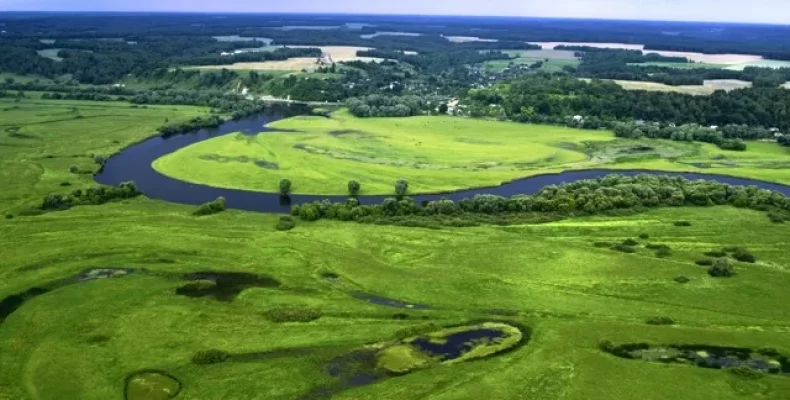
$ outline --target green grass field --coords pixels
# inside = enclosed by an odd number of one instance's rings
[[[483,65],[485,69],[491,72],[501,72],[505,69],[514,65],[529,65],[539,61],[545,61],[540,70],[547,72],[555,72],[562,71],[563,67],[568,66],[577,66],[581,63],[574,55],[573,51],[549,50],[510,50],[505,52],[512,57],[510,60],[493,60],[485,62]]]
[[[602,339],[616,343],[693,344],[756,348],[769,347],[790,356],[790,313],[788,229],[756,211],[726,207],[658,209],[636,215],[575,218],[546,224],[439,229],[435,230],[326,221],[303,223],[287,233],[274,230],[278,215],[231,211],[207,217],[192,217],[193,207],[140,198],[29,217],[16,215],[19,209],[37,204],[44,193],[63,192],[62,180],[79,187],[91,185],[90,175],[68,173],[69,164],[96,170],[86,153],[110,154],[149,135],[166,118],[172,121],[204,113],[204,109],[172,106],[132,108],[125,104],[60,101],[0,101],[4,125],[21,127],[0,139],[2,192],[0,208],[15,217],[0,220],[0,299],[66,278],[66,285],[27,301],[0,324],[0,399],[61,400],[123,399],[127,378],[136,385],[129,399],[161,399],[148,391],[149,381],[178,393],[176,400],[262,399],[289,400],[330,393],[333,399],[563,399],[574,400],[755,399],[784,400],[790,392],[790,377],[785,376],[743,377],[726,371],[617,358],[598,349]],[[532,328],[531,341],[513,351],[479,360],[441,364],[416,356],[411,348],[400,346],[375,361],[393,369],[423,367],[404,376],[387,377],[369,385],[351,386],[341,371],[362,369],[363,360],[349,356],[374,351],[378,346],[442,327],[476,325],[482,320]],[[387,136],[414,132],[407,140],[422,140],[428,148],[442,145],[431,133],[437,127],[460,123],[458,139],[485,132],[501,141],[521,133],[525,126],[504,124],[494,132],[486,121],[415,118],[395,121],[402,126],[381,130],[381,121],[366,120],[399,159],[411,154]],[[200,271],[246,272],[270,277],[280,284],[249,288],[230,301],[176,295],[176,290],[187,282],[180,275]],[[695,263],[706,252],[728,246],[744,246],[758,258],[755,264],[735,263],[736,277],[714,279]],[[123,277],[80,282],[72,278],[83,271],[98,268],[133,268]],[[327,128],[325,120],[302,118],[280,122],[280,128],[296,123],[319,143]],[[426,306],[410,308],[384,307],[353,297],[359,292]],[[597,242],[617,242],[641,236],[636,254],[625,254],[593,245]],[[270,316],[283,309],[312,310],[309,322],[277,322]],[[218,349],[230,355],[223,363],[202,365],[191,362],[197,352]],[[785,155],[768,143],[742,154],[743,160]],[[596,157],[617,159],[621,153],[615,145],[593,149]],[[668,157],[687,150],[687,144],[671,143],[656,151]],[[646,244],[668,244],[672,255],[660,259]],[[557,136],[585,134],[597,139],[605,132],[580,132],[555,128]],[[656,326],[645,324],[650,317],[669,317],[676,325]],[[480,142],[479,146],[497,146],[504,157],[518,157],[508,146]],[[453,144],[446,144],[445,163],[461,157]],[[548,141],[529,145],[551,155],[556,147]],[[411,129],[429,121],[438,123],[426,130]],[[691,227],[674,226],[679,219],[693,222]],[[571,163],[578,152],[561,153]],[[674,281],[680,275],[689,278],[688,284]],[[165,372],[170,379],[145,371]],[[354,143],[368,141],[358,133]],[[328,373],[340,369],[338,378]]]
[[[149,137],[167,120],[172,122],[189,119],[208,111],[200,108],[179,106],[150,106],[146,108],[133,108],[127,103],[75,101],[53,101],[30,99],[17,102],[12,99],[0,99],[0,180],[5,188],[0,193],[0,211],[6,211],[37,205],[46,194],[93,185],[92,173],[100,167],[94,160],[94,155],[109,156],[121,148]],[[75,164],[79,169],[79,173],[71,173],[69,168]],[[73,186],[64,188],[59,185],[67,182]]]
[[[276,122],[271,127],[300,131],[262,134],[257,136],[229,135],[198,143],[161,158],[152,165],[157,171],[177,179],[219,187],[277,192],[279,181],[284,178],[292,179],[294,193],[317,194],[344,194],[349,180],[354,179],[362,184],[362,194],[392,194],[396,179],[408,179],[412,193],[435,192],[482,186],[492,186],[517,178],[564,170],[599,168],[626,169],[638,168],[677,171],[707,172],[760,179],[790,184],[790,151],[773,143],[761,142],[750,143],[747,152],[724,152],[714,145],[656,140],[616,140],[611,132],[579,130],[557,127],[446,117],[379,118],[358,119],[341,110],[329,119],[321,117],[298,117]]]

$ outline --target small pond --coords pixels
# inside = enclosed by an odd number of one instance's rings
[[[125,396],[125,400],[166,400],[171,399],[177,396],[181,390],[181,383],[174,377],[166,373],[159,371],[142,371],[131,375],[126,379]]]

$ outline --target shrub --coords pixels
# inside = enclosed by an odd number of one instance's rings
[[[711,266],[714,264],[714,260],[712,259],[702,259],[695,261],[695,263],[700,266]]]
[[[656,252],[656,256],[660,258],[664,258],[672,256],[671,255],[671,250],[667,247],[661,247],[663,248],[659,248]]]
[[[636,246],[640,243],[636,240],[631,238],[629,238],[625,240],[621,243],[627,246]]]
[[[639,235],[639,238],[644,240],[649,239],[649,234],[645,233],[643,233]]]
[[[759,354],[770,357],[779,357],[780,355],[779,351],[775,348],[767,347],[762,347],[757,350]]]
[[[664,244],[654,244],[650,243],[645,246],[645,247],[649,249],[658,250],[662,249],[671,250],[669,246]]]
[[[208,350],[200,351],[194,354],[192,358],[192,363],[200,365],[204,365],[215,364],[221,363],[227,360],[229,356],[226,352],[219,350],[214,349]]]
[[[266,310],[263,314],[266,319],[272,322],[278,323],[291,322],[308,322],[316,320],[320,318],[323,314],[319,310],[310,308],[281,307],[283,308],[275,308]]]
[[[614,352],[616,348],[616,346],[612,341],[604,339],[599,342],[598,346],[600,350],[610,353]]]
[[[279,231],[286,231],[290,230],[294,228],[296,224],[295,221],[292,216],[288,215],[290,216],[281,216],[275,228]]]
[[[674,226],[681,227],[687,227],[692,226],[692,223],[689,221],[676,221],[674,224]]]
[[[395,188],[395,192],[397,196],[405,196],[408,191],[408,181],[404,179],[399,179],[396,181]]]
[[[67,181],[63,181],[65,182],[61,182],[60,185],[62,187],[66,187],[71,186],[71,183]]]
[[[218,213],[222,212],[226,210],[226,205],[224,197],[219,197],[213,201],[201,205],[198,209],[193,212],[193,215],[198,216],[204,216]]]
[[[4,218],[9,220],[14,218],[15,217],[11,214],[7,214],[4,216],[6,217]]]
[[[620,243],[622,244],[618,244],[611,248],[614,250],[625,253],[634,253],[637,251],[635,247],[630,246]]]
[[[71,165],[69,169],[70,173],[75,174],[79,173],[79,171],[80,171],[78,166],[73,164],[74,165]]]
[[[673,319],[665,316],[660,316],[656,317],[651,317],[646,320],[646,323],[650,325],[674,325],[674,322],[675,323]]]
[[[743,248],[739,248],[734,252],[733,257],[734,258],[739,261],[749,263],[753,263],[757,262],[755,257],[752,253],[747,250]]]
[[[348,192],[350,196],[356,196],[359,194],[361,186],[360,183],[355,180],[350,180],[348,183]]]
[[[785,216],[779,213],[775,212],[769,212],[767,215],[771,222],[776,223],[782,223],[786,222],[786,220]]]
[[[674,281],[678,283],[684,284],[690,282],[690,279],[684,276],[679,276],[675,278],[674,277]]]
[[[710,276],[715,277],[732,277],[734,274],[734,270],[728,259],[724,258],[720,258],[715,261],[713,265],[709,268],[708,272]]]
[[[289,195],[291,191],[292,183],[289,179],[282,179],[279,184],[279,191],[280,195],[284,196],[288,196]]]
[[[723,251],[719,251],[714,250],[712,251],[708,251],[703,254],[709,257],[718,258],[726,257],[727,255],[727,253]]]
[[[409,317],[409,315],[405,313],[395,313],[394,315],[393,313],[392,319],[397,320],[407,320]]]
[[[608,248],[612,247],[612,243],[606,242],[597,242],[593,243],[593,246],[599,248]]]

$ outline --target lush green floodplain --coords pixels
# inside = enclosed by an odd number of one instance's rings
[[[15,124],[30,139],[3,134],[0,208],[14,217],[0,220],[0,299],[38,287],[54,289],[27,301],[0,323],[0,399],[156,399],[176,394],[175,400],[332,398],[337,399],[568,399],[572,400],[681,399],[785,399],[790,391],[788,375],[745,377],[727,371],[618,358],[598,348],[603,339],[616,344],[640,342],[662,345],[678,343],[772,349],[790,356],[789,254],[786,250],[790,233],[785,225],[772,223],[760,212],[729,207],[668,208],[627,216],[595,216],[534,225],[486,226],[435,230],[326,221],[299,224],[289,232],[276,232],[277,215],[230,211],[206,217],[191,216],[195,208],[141,198],[32,216],[19,216],[18,211],[36,204],[45,193],[70,191],[59,184],[67,180],[77,187],[90,185],[90,175],[67,172],[72,163],[88,171],[96,168],[88,152],[110,154],[150,134],[163,119],[189,118],[206,110],[182,107],[131,108],[120,103],[6,101],[3,124]],[[378,344],[426,336],[438,344],[458,326],[530,327],[529,340],[502,353],[493,344],[479,346],[462,361],[437,363],[403,346],[371,366],[412,371],[403,375],[382,374],[372,384],[353,386],[347,380]],[[257,273],[260,282],[220,301],[215,297],[190,297],[176,293],[189,282],[206,283],[182,275],[210,271]],[[744,246],[758,258],[754,264],[735,262],[736,277],[713,278],[696,262],[707,252],[729,246]],[[631,237],[638,242],[636,253],[628,254],[596,246],[597,242],[620,242]],[[87,269],[132,269],[106,278],[81,281],[73,278]],[[377,304],[361,294],[380,296],[410,304],[401,308]],[[675,325],[655,326],[645,322],[653,317],[669,317]],[[660,257],[647,244],[666,244],[672,251]],[[460,137],[491,140],[489,136],[471,130]],[[70,107],[77,107],[84,118],[74,118]],[[419,118],[393,122],[419,125]],[[308,135],[325,136],[320,125]],[[569,149],[561,157],[583,154]],[[691,226],[674,226],[680,220],[691,222]],[[501,345],[518,335],[512,331]]]
[[[790,184],[790,149],[768,142],[750,142],[746,152],[724,151],[711,144],[650,140],[617,139],[609,131],[589,131],[559,127],[448,117],[374,118],[360,119],[341,111],[328,118],[309,116],[286,119],[271,124],[272,128],[298,132],[263,133],[256,136],[231,134],[195,144],[154,161],[153,167],[161,173],[181,180],[218,187],[277,192],[279,180],[287,178],[293,181],[293,192],[307,194],[345,194],[348,180],[360,181],[362,194],[392,194],[396,179],[408,179],[411,193],[436,192],[483,186],[494,186],[513,179],[565,170],[600,168],[704,172],[752,178]]]

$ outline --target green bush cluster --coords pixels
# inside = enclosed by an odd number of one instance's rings
[[[376,205],[361,205],[354,198],[342,203],[333,203],[327,200],[292,206],[292,214],[310,222],[321,218],[360,221],[375,221],[393,217],[450,216],[466,220],[471,215],[502,215],[531,212],[561,216],[601,214],[666,206],[693,206],[730,205],[762,210],[771,209],[790,210],[790,199],[780,193],[753,187],[733,186],[712,181],[690,180],[680,177],[645,175],[630,177],[613,174],[601,178],[547,186],[534,195],[520,195],[509,198],[493,195],[480,195],[457,202],[443,198],[420,206],[411,198],[389,198]],[[408,189],[408,182],[399,182],[400,189],[395,190],[401,193]],[[690,221],[677,221],[676,226],[691,226]]]
[[[287,196],[290,194],[292,186],[292,181],[288,179],[282,179],[279,184],[279,192],[281,196]]]
[[[142,194],[133,182],[125,182],[116,187],[111,187],[101,186],[93,188],[84,189],[76,189],[67,195],[57,194],[50,194],[45,197],[40,207],[41,210],[63,210],[80,205],[97,205],[106,203],[115,200],[132,198]]]
[[[218,198],[210,202],[201,205],[198,209],[193,212],[193,215],[198,216],[203,216],[220,213],[226,210],[226,202],[223,196]]]
[[[289,216],[281,216],[275,228],[279,231],[287,231],[293,229],[296,225],[294,218],[292,216],[288,215]]]
[[[192,363],[200,365],[204,365],[217,364],[226,361],[229,357],[228,353],[221,350],[212,349],[210,350],[199,351],[193,355],[192,359]]]
[[[695,261],[695,263],[700,266],[711,266],[714,264],[715,260],[713,259],[702,259]]]
[[[684,284],[690,282],[690,279],[684,276],[679,276],[675,278],[674,277],[674,281],[678,283]]]
[[[718,258],[708,270],[708,274],[713,277],[731,277],[735,274],[734,269],[728,259],[724,258]]]
[[[209,116],[199,116],[185,122],[170,123],[160,127],[157,131],[164,136],[169,136],[201,129],[217,127],[225,121],[222,118],[216,115],[211,115]]]
[[[266,310],[263,315],[268,320],[275,323],[294,322],[301,322],[303,323],[313,321],[318,319],[322,316],[322,312],[318,309],[310,308],[284,307],[279,308],[274,308]]]

